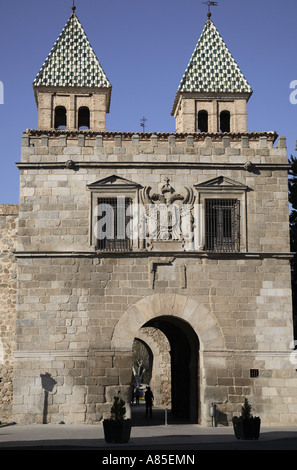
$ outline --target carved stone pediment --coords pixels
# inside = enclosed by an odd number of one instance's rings
[[[210,190],[239,190],[244,191],[248,189],[249,188],[245,185],[229,178],[224,176],[221,176],[208,180],[202,183],[195,185],[194,186],[197,191],[205,189]]]
[[[104,178],[88,185],[87,186],[89,190],[104,189],[109,188],[118,189],[122,188],[127,189],[138,189],[142,188],[142,186],[134,182],[121,177],[117,175],[113,175],[106,178]]]

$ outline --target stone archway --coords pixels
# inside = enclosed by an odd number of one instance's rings
[[[111,343],[112,349],[120,351],[131,351],[134,339],[141,327],[155,318],[162,316],[171,316],[179,318],[190,324],[197,335],[200,343],[200,350],[204,350],[206,347],[211,345],[211,349],[224,349],[224,340],[219,326],[217,320],[210,310],[205,305],[201,304],[195,299],[177,294],[156,294],[143,298],[130,307],[123,315],[116,325],[114,331]]]
[[[216,319],[206,306],[189,297],[171,294],[156,294],[141,299],[128,309],[116,325],[112,340],[112,347],[116,353],[130,352],[135,338],[142,327],[151,327],[158,328],[167,336],[171,349],[171,360],[172,410],[177,416],[189,419],[193,422],[199,422],[201,415],[199,408],[200,399],[203,403],[203,389],[201,392],[200,370],[203,366],[200,355],[205,349],[218,350],[224,349],[224,342],[221,330]]]
[[[151,352],[151,379],[149,384],[154,391],[154,404],[158,406],[170,408],[171,404],[171,365],[170,344],[168,338],[160,329],[155,327],[156,326],[144,326],[138,331],[136,339],[144,343]]]
[[[170,345],[171,369],[171,414],[176,418],[197,423],[199,414],[200,402],[200,395],[199,391],[200,387],[199,374],[199,340],[197,335],[190,324],[181,319],[174,316],[162,315],[150,321],[143,328],[153,327],[161,331],[166,337]]]

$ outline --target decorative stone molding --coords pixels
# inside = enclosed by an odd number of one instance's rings
[[[65,163],[65,167],[68,169],[74,169],[76,165],[74,161],[70,160],[69,160]]]
[[[224,348],[224,339],[220,328],[216,319],[210,310],[206,306],[199,303],[198,301],[186,296],[171,294],[157,294],[145,297],[137,302],[126,311],[116,325],[114,331],[111,343],[112,349],[123,351],[131,351],[133,343],[139,329],[152,319],[164,315],[175,316],[185,321],[190,324],[198,336],[200,343],[200,348],[203,352],[205,345],[211,343],[213,350]]]
[[[247,161],[244,165],[244,169],[247,171],[251,171],[253,168],[253,164],[249,161]]]

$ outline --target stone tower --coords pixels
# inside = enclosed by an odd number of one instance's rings
[[[172,112],[176,120],[176,132],[185,133],[201,132],[212,133],[222,132],[243,133],[247,132],[247,111],[246,106],[249,99],[252,94],[252,90],[246,79],[240,70],[210,17],[209,17],[178,88]]]
[[[75,6],[72,14],[33,83],[34,90],[38,111],[38,129],[69,129],[73,130],[86,129],[103,132],[106,128],[106,113],[109,113],[111,93],[111,85],[104,72],[75,13]]]
[[[216,402],[220,422],[227,424],[239,413],[245,397],[249,398],[255,414],[260,415],[264,425],[297,423],[295,366],[290,361],[293,336],[292,318],[288,200],[288,172],[286,140],[273,132],[246,132],[246,104],[252,91],[209,17],[178,91],[173,109],[177,125],[176,134],[105,132],[105,115],[109,108],[111,87],[96,58],[74,11],[34,83],[39,113],[38,129],[27,129],[23,136],[21,160],[18,164],[21,178],[17,259],[18,295],[14,359],[13,418],[17,423],[95,423],[108,416],[113,398],[120,389],[129,404],[132,378],[131,373],[133,343],[136,338],[148,345],[153,357],[153,392],[158,399],[169,392],[173,415],[206,425],[210,425],[209,405]]]

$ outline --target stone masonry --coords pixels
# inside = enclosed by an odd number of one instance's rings
[[[2,279],[1,294],[0,379],[0,416],[21,423],[98,423],[109,416],[114,396],[120,391],[127,404],[127,416],[131,415],[132,354],[135,338],[146,344],[153,356],[151,385],[158,405],[170,406],[173,415],[192,422],[210,426],[209,407],[213,403],[217,404],[219,424],[230,425],[233,415],[239,415],[245,396],[264,425],[292,425],[297,423],[297,381],[293,339],[288,196],[288,171],[286,139],[273,132],[247,132],[247,106],[252,90],[208,14],[208,19],[177,91],[172,111],[176,121],[176,133],[122,133],[105,131],[106,115],[109,111],[111,86],[72,6],[72,14],[33,83],[39,117],[37,129],[28,129],[23,133],[21,158],[17,165],[20,172],[20,208],[4,206],[0,213],[2,253],[0,269]]]
[[[13,371],[15,340],[16,305],[17,287],[17,270],[16,261],[13,253],[17,247],[18,213],[18,206],[14,205],[0,205],[0,251],[1,255],[0,272],[1,281],[0,286],[0,304],[1,308],[0,323],[0,421],[5,421],[11,419],[12,409],[13,387]]]
[[[19,283],[19,297],[15,359],[14,404],[14,419],[20,422],[41,422],[43,418],[44,391],[41,385],[41,374],[50,374],[55,383],[49,396],[48,422],[96,422],[108,415],[113,396],[120,387],[127,398],[130,389],[132,344],[140,328],[159,315],[173,316],[189,323],[199,338],[199,422],[209,424],[208,407],[214,401],[227,420],[239,412],[244,395],[249,397],[256,413],[261,415],[264,424],[286,424],[296,422],[296,371],[290,360],[290,344],[292,340],[292,315],[290,282],[286,142],[272,133],[232,135],[130,134],[27,130],[23,137],[22,160],[18,165],[21,176],[19,241],[17,255]],[[176,190],[182,192],[185,185],[196,187],[197,193],[203,190],[203,183],[219,177],[228,178],[247,188],[244,194],[247,230],[242,251],[238,253],[209,253],[202,249],[191,251],[167,247],[166,252],[136,249],[120,255],[97,251],[91,244],[90,192],[87,185],[117,175],[142,186],[150,185],[157,191],[167,176]],[[158,266],[167,266],[169,275],[158,276]],[[257,378],[251,377],[251,370],[258,370]]]

